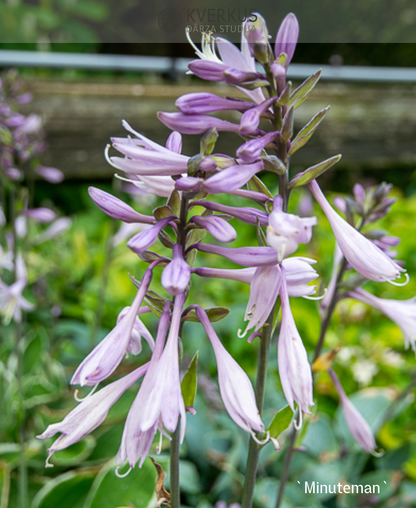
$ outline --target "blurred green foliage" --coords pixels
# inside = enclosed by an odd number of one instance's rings
[[[131,302],[136,292],[128,274],[140,279],[146,266],[122,244],[109,249],[109,242],[118,227],[90,202],[86,186],[69,186],[72,198],[79,206],[71,231],[52,242],[34,247],[27,258],[30,281],[36,281],[29,299],[38,303],[36,312],[28,313],[24,336],[24,395],[26,414],[27,457],[30,475],[31,508],[106,508],[155,506],[156,471],[149,460],[122,480],[114,475],[114,457],[118,449],[126,416],[137,390],[137,385],[127,391],[111,410],[105,422],[91,436],[52,457],[53,469],[44,469],[48,443],[34,439],[51,423],[60,421],[75,404],[68,382],[76,366],[113,326],[120,310]],[[358,506],[412,507],[416,498],[416,453],[414,423],[416,416],[413,391],[400,398],[415,373],[415,354],[406,350],[399,328],[375,310],[351,300],[343,300],[338,307],[325,346],[342,348],[334,365],[348,394],[371,425],[385,456],[375,458],[363,452],[352,440],[338,406],[338,398],[327,374],[319,372],[315,385],[315,412],[305,422],[297,444],[307,448],[295,453],[284,506],[354,508]],[[196,416],[188,415],[186,439],[181,451],[181,483],[184,507],[211,508],[218,499],[237,502],[241,497],[248,436],[232,422],[224,410],[217,387],[215,358],[207,338],[200,324],[189,322],[184,325],[183,340],[184,349],[183,374],[198,350],[198,389],[195,402]],[[16,369],[12,327],[3,328],[0,355],[0,436],[0,489],[2,493],[2,508],[17,507],[17,479],[19,459],[16,423],[17,402]],[[243,317],[250,289],[242,283],[195,278],[189,300],[205,307],[222,306],[232,309],[229,317],[213,325],[226,347],[254,380],[258,343],[249,344],[237,336],[237,330],[244,327]],[[368,284],[377,295],[405,300],[416,293],[416,257],[413,234],[416,211],[416,195],[398,201],[380,226],[402,238],[397,257],[405,260],[411,276],[409,286],[399,288],[384,284]],[[262,451],[255,499],[257,508],[273,508],[282,467],[287,436],[286,430],[279,440],[282,452],[276,452],[270,443]],[[313,212],[320,218],[312,242],[298,253],[318,259],[321,290],[329,283],[334,240],[324,215],[316,206]],[[317,303],[293,298],[291,302],[296,322],[307,349],[311,355],[317,339],[320,323]],[[378,484],[381,488],[380,496],[305,494],[303,484],[314,480],[324,483]],[[277,411],[286,406],[278,375],[275,338],[272,347],[263,421],[268,425]],[[234,246],[256,245],[255,227],[234,223],[239,233]],[[145,347],[139,358],[130,356],[114,374],[115,378],[147,360],[151,352]],[[208,255],[198,255],[197,265],[233,267],[231,262]],[[145,214],[162,203],[158,199],[136,199],[135,206]],[[168,474],[168,441],[164,439],[162,453],[158,458],[153,446],[151,454]],[[153,315],[143,315],[143,321],[154,334],[157,321]],[[302,192],[294,192],[290,211],[296,211],[302,197]],[[224,204],[243,205],[243,199],[222,197]],[[166,296],[156,276],[153,289]],[[48,204],[49,197],[42,192],[40,204]],[[162,253],[165,248],[158,244],[154,249]],[[107,283],[102,284],[108,266]]]

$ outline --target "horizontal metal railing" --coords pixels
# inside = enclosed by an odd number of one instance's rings
[[[144,72],[168,73],[174,76],[178,73],[186,72],[190,59],[181,58],[138,56],[90,54],[41,52],[10,50],[0,50],[0,67],[33,67],[56,68],[72,68],[92,70],[106,70]],[[397,83],[416,83],[416,68],[398,68],[354,66],[338,66],[322,65],[322,79],[337,81],[362,82]],[[317,65],[303,64],[291,64],[288,74],[289,79],[303,79],[316,72]]]

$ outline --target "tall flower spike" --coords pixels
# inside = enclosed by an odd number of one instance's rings
[[[105,419],[109,410],[127,389],[145,374],[149,366],[149,362],[124,377],[108,385],[97,392],[87,397],[59,423],[51,424],[41,435],[37,436],[40,439],[46,439],[52,437],[58,432],[62,433],[49,449],[49,454],[46,463],[47,466],[52,467],[48,462],[51,456],[58,450],[62,450],[79,441],[99,426]]]
[[[401,273],[406,271],[390,258],[370,240],[366,238],[337,214],[327,201],[315,179],[309,185],[310,190],[321,207],[327,218],[330,224],[339,246],[343,254],[353,268],[364,277],[370,280],[381,282],[391,282],[400,277]]]
[[[369,453],[374,453],[376,447],[376,443],[371,429],[368,423],[361,414],[355,407],[345,393],[337,376],[333,370],[329,368],[328,372],[336,388],[339,395],[345,418],[348,427],[353,437],[362,449]]]
[[[124,317],[116,326],[81,363],[75,372],[71,380],[71,384],[78,384],[82,386],[94,386],[111,375],[119,365],[129,346],[131,339],[132,332],[138,312],[152,278],[152,272],[153,266],[151,265],[146,271],[144,275],[139,289],[135,298],[129,310]]]
[[[416,354],[416,297],[406,300],[383,299],[376,297],[373,295],[360,288],[358,288],[346,294],[350,297],[370,305],[377,309],[388,317],[401,328],[407,349],[410,345]]]
[[[309,407],[314,405],[312,391],[312,375],[310,365],[308,361],[307,353],[297,329],[291,312],[285,270],[281,266],[282,274],[282,282],[280,288],[282,315],[281,327],[278,342],[278,361],[279,373],[283,389],[287,402],[294,412],[294,401],[304,413],[310,414]]]
[[[235,423],[243,429],[251,433],[253,431],[263,432],[264,428],[255,400],[255,396],[253,388],[250,381],[244,371],[226,350],[220,341],[213,328],[205,311],[198,306],[196,310],[197,315],[207,334],[213,347],[217,362],[219,384],[221,396],[228,413]]]

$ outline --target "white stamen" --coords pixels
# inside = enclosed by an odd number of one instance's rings
[[[302,297],[309,300],[317,301],[322,300],[325,296],[327,292],[327,288],[325,288],[323,294],[319,296],[316,296],[306,295]]]
[[[52,468],[55,466],[49,462],[50,457],[51,459],[52,453],[50,453],[47,458],[45,462],[45,468]]]
[[[384,456],[385,451],[383,450],[385,449],[380,449],[378,452],[374,450],[370,452],[371,454],[372,455],[377,458]]]
[[[78,397],[79,390],[77,388],[74,393],[74,397],[75,401],[80,402],[81,402],[85,400],[91,396],[96,390],[99,384],[98,382],[86,396],[82,398]]]
[[[293,421],[295,429],[298,431],[301,429],[303,421],[303,414],[302,410],[299,409],[299,419],[297,422],[295,418],[294,421]]]
[[[396,282],[392,280],[385,278],[384,277],[384,281],[388,282],[393,285],[396,286],[401,287],[407,285],[410,279],[410,278],[407,272],[404,274],[406,280],[402,283]]]
[[[107,145],[104,152],[105,157],[108,163],[113,167],[117,169],[121,169],[119,167],[114,164],[111,160],[110,156],[109,155],[109,150],[111,147],[110,143],[109,145],[108,143]]]
[[[162,448],[162,444],[163,436],[161,432],[159,433],[160,435],[158,448],[157,446],[156,451],[157,455],[160,455]]]
[[[268,430],[267,433],[266,438],[263,440],[259,440],[256,435],[254,431],[251,429],[250,428],[250,432],[253,439],[256,443],[260,445],[264,445],[271,439],[270,437],[270,433]]]
[[[115,475],[119,478],[124,478],[131,472],[132,468],[130,465],[129,469],[123,474],[119,473],[119,470],[120,466],[117,466],[115,470]]]

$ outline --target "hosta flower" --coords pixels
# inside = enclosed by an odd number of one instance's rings
[[[306,351],[301,338],[297,330],[290,307],[285,270],[282,266],[282,280],[280,288],[280,292],[282,316],[280,332],[278,342],[278,360],[279,374],[286,400],[293,411],[295,401],[303,413],[310,414],[310,406],[314,405],[312,393],[312,375]]]
[[[108,385],[97,392],[88,396],[80,402],[78,406],[67,415],[62,422],[51,424],[41,435],[37,436],[40,439],[46,439],[52,437],[59,432],[62,433],[49,449],[49,454],[46,462],[47,466],[51,466],[48,462],[51,456],[57,451],[62,450],[82,439],[104,422],[109,410],[127,389],[145,374],[148,368],[149,364],[145,364],[126,376]]]
[[[310,190],[321,207],[327,218],[333,231],[340,249],[345,257],[353,268],[365,278],[379,282],[390,282],[399,277],[405,270],[390,258],[370,240],[366,238],[340,216],[335,211],[329,204],[316,181],[314,179],[309,185]]]
[[[129,310],[113,329],[84,360],[76,370],[71,380],[71,384],[78,384],[82,386],[94,386],[108,377],[113,373],[120,363],[128,349],[131,342],[133,341],[130,351],[137,349],[134,344],[135,340],[132,335],[140,305],[141,305],[152,278],[152,270],[150,267],[145,273],[142,280],[140,288]]]
[[[161,281],[163,286],[169,294],[176,296],[185,291],[190,281],[191,271],[190,267],[183,257],[182,248],[181,244],[177,244],[173,247],[172,260],[163,270]]]
[[[33,310],[35,306],[31,303],[23,296],[23,292],[27,284],[27,272],[25,264],[21,256],[19,255],[16,261],[16,281],[9,286],[0,279],[0,311],[3,316],[3,320],[4,324],[8,324],[12,319],[16,322],[21,322],[22,318],[22,310],[27,311]]]
[[[150,332],[137,316],[135,318],[126,352],[134,355],[138,355],[142,350],[141,338],[144,337],[152,351],[154,348],[154,340]],[[117,324],[119,324],[128,314],[131,308],[132,307],[125,307],[119,314],[117,318]]]
[[[410,344],[412,348],[416,353],[416,297],[406,300],[399,300],[379,298],[371,294],[360,288],[356,288],[355,290],[348,293],[348,296],[368,304],[382,312],[401,328],[407,349]]]
[[[362,449],[371,454],[376,448],[376,443],[371,429],[368,423],[361,414],[355,407],[345,393],[337,376],[333,370],[329,369],[328,371],[340,397],[341,404],[347,425],[353,437]]]
[[[230,416],[238,426],[249,432],[256,431],[263,432],[264,428],[255,400],[255,396],[253,388],[250,381],[244,371],[226,350],[219,339],[214,330],[205,311],[201,308],[197,306],[196,311],[198,318],[205,329],[213,347],[217,363],[220,392],[225,406]]]

